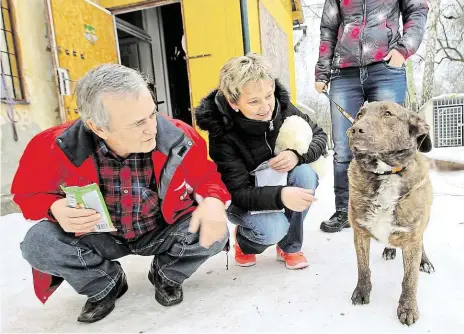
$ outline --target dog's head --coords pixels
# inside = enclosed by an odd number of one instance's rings
[[[390,102],[373,102],[362,107],[357,115],[352,127],[348,129],[347,133],[349,140],[349,144],[355,158],[365,170],[381,173],[387,172],[397,167],[405,167],[414,156],[417,149],[422,152],[428,152],[433,148],[429,134],[429,127],[423,118],[416,113],[410,111],[396,103]]]

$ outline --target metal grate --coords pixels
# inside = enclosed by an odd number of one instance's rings
[[[446,98],[434,100],[433,107],[434,131],[434,139],[435,147],[450,147],[463,146],[464,140],[464,133],[463,129],[464,123],[464,97],[458,97],[454,98]]]

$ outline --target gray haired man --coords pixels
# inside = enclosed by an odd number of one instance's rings
[[[128,289],[125,273],[117,259],[130,254],[154,257],[147,277],[155,288],[154,296],[161,305],[170,306],[180,303],[183,299],[182,283],[188,278],[210,257],[220,252],[228,241],[225,209],[231,200],[213,161],[208,161],[206,144],[194,129],[182,122],[158,114],[146,81],[137,71],[123,66],[106,64],[93,69],[80,80],[77,87],[77,102],[82,118],[71,124],[61,125],[47,130],[34,137],[25,150],[12,185],[14,199],[27,219],[42,220],[30,228],[21,244],[22,256],[32,265],[35,293],[43,303],[64,279],[80,294],[87,295],[88,299],[77,320],[81,322],[95,322],[107,316],[115,308],[115,303]],[[91,209],[69,208],[59,185],[84,186],[93,183],[99,184],[112,221],[118,231],[109,233],[95,233],[95,225],[101,221],[100,214]]]

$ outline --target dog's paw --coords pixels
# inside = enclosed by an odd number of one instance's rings
[[[406,305],[399,304],[397,311],[397,315],[400,322],[409,326],[415,323],[419,318],[419,314],[417,306],[411,307],[406,307]]]
[[[353,306],[354,305],[358,305],[369,304],[370,300],[370,290],[357,287],[354,291],[351,298]]]
[[[430,274],[436,271],[432,263],[428,260],[422,260],[420,264],[420,271],[425,272],[429,274]]]
[[[386,247],[383,252],[382,256],[385,261],[386,259],[386,261],[395,259],[396,255],[396,249],[394,248],[390,248]]]

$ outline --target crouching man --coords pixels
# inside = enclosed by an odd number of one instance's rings
[[[228,240],[227,222],[225,210],[230,198],[214,163],[208,160],[205,142],[191,127],[179,121],[158,115],[146,81],[137,71],[123,66],[106,64],[91,70],[78,82],[76,93],[81,118],[73,123],[54,127],[39,134],[27,145],[12,185],[14,199],[27,219],[42,220],[28,231],[21,245],[23,257],[32,265],[35,293],[43,303],[65,279],[79,294],[89,296],[77,321],[90,323],[104,318],[114,309],[116,300],[126,292],[128,288],[126,276],[117,259],[130,254],[154,257],[147,277],[155,288],[153,292],[157,301],[164,306],[172,306],[183,301],[182,283],[194,273],[207,259],[222,251]],[[84,186],[94,183],[99,185],[116,232],[96,233],[93,227],[101,221],[101,215],[91,209],[69,208],[59,185]]]

